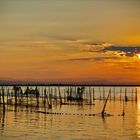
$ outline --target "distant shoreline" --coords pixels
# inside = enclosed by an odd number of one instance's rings
[[[117,88],[117,86],[121,87],[125,86],[126,87],[132,86],[136,87],[134,86],[140,87],[140,84],[20,84],[16,83],[18,84],[0,84],[0,86],[102,86],[106,87],[111,86],[116,86]]]

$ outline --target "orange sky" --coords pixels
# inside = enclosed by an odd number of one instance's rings
[[[46,1],[42,0],[32,0],[28,1],[16,0],[0,0],[0,68],[0,80],[20,80],[51,81],[99,81],[124,82],[140,82],[140,60],[137,55],[140,49],[140,7],[139,9],[140,1],[136,0],[118,0],[114,1],[110,0],[93,0],[95,1],[87,0],[73,0],[69,1],[63,0],[50,0]]]

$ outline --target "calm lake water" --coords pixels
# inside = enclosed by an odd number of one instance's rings
[[[94,100],[95,105],[61,105],[53,106],[52,110],[45,109],[50,112],[65,113],[62,115],[49,114],[37,113],[33,111],[40,110],[45,110],[42,107],[38,108],[29,107],[28,109],[25,107],[20,107],[15,108],[14,106],[6,106],[6,111],[4,114],[2,104],[0,107],[0,140],[26,140],[30,139],[35,140],[66,140],[107,140],[133,140],[140,139],[140,87],[137,87],[138,94],[138,98],[137,102],[135,101],[129,101],[124,104],[125,108],[125,116],[117,116],[122,113],[123,107],[123,102],[119,100],[109,100],[106,108],[106,112],[114,115],[112,116],[103,118],[99,115],[95,116],[87,116],[86,114],[98,113],[101,112],[104,104],[103,100]],[[116,87],[116,98],[118,94],[119,96],[119,91],[120,87]],[[127,90],[131,98],[131,87],[128,87]],[[96,94],[99,94],[97,88],[99,87],[95,87]],[[109,87],[105,87],[105,91],[108,91]]]

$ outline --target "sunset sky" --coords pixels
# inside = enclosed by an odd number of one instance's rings
[[[131,82],[133,83],[140,82],[140,6],[140,0],[0,0],[0,80],[22,80],[26,81],[30,80],[39,81],[52,81],[56,82],[75,81],[83,81],[104,82],[110,81],[115,83],[120,82]]]

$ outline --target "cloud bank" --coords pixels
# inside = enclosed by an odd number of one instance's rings
[[[101,50],[101,52],[105,52],[109,51],[113,52],[117,52],[122,56],[132,57],[136,55],[136,54],[140,52],[140,46],[134,46],[136,47],[130,46],[111,46],[106,48],[105,48]]]

